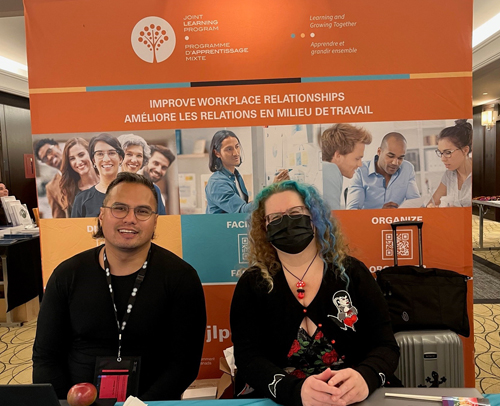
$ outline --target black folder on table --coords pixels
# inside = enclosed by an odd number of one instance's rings
[[[0,402],[1,406],[60,406],[56,393],[51,384],[29,384],[25,385],[11,384],[9,385],[0,385]]]

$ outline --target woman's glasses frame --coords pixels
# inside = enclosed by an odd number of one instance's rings
[[[451,158],[452,155],[455,151],[460,150],[461,150],[461,148],[457,148],[453,150],[447,150],[441,151],[438,149],[435,150],[436,155],[440,158],[443,156],[446,158]]]
[[[284,212],[271,213],[265,216],[266,225],[270,224],[271,222],[276,225],[281,223],[282,220],[285,215],[292,219],[300,218],[304,215],[308,215],[309,213],[308,208],[302,205],[300,206],[295,206],[288,209]]]
[[[110,159],[114,158],[118,155],[118,151],[115,149],[111,149],[107,151],[95,151],[94,153],[94,157],[98,159],[103,159],[106,154]]]

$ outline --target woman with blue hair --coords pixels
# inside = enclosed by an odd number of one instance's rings
[[[251,213],[249,236],[249,267],[238,281],[231,306],[231,327],[237,368],[236,391],[239,397],[268,397],[281,404],[312,406],[322,404],[343,406],[363,400],[378,387],[391,384],[400,387],[400,382],[393,375],[399,361],[399,348],[395,340],[386,303],[373,277],[363,263],[347,254],[347,249],[337,224],[315,187],[291,181],[273,184],[262,190],[255,200],[255,210]]]

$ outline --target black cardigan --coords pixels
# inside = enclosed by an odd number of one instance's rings
[[[152,243],[150,262],[123,336],[122,356],[141,356],[141,368],[139,384],[139,397],[143,400],[171,400],[180,399],[181,394],[196,377],[199,369],[203,346],[206,323],[204,293],[196,271],[188,264],[172,253]],[[33,383],[52,383],[59,397],[64,399],[70,387],[79,382],[94,382],[95,356],[116,356],[118,348],[118,334],[114,310],[104,271],[98,261],[99,247],[81,253],[65,261],[56,268],[49,280],[41,306],[33,352]],[[118,277],[113,279],[113,284],[132,286],[129,277]],[[123,313],[124,302],[117,297],[118,312]],[[116,296],[127,287],[114,286]],[[128,300],[130,289],[123,299]]]
[[[353,368],[361,374],[367,383],[370,393],[383,384],[386,378],[391,379],[399,361],[399,349],[393,334],[386,302],[376,282],[364,264],[353,257],[348,257],[345,263],[346,273],[349,278],[349,285],[336,275],[332,267],[327,268],[317,295],[306,309],[302,306],[288,286],[284,273],[281,269],[273,278],[275,288],[269,293],[259,270],[254,268],[246,271],[239,280],[235,290],[231,307],[231,326],[237,371],[236,380],[236,395],[240,392],[245,383],[255,389],[251,396],[260,397],[268,397],[279,403],[287,405],[302,405],[300,393],[304,380],[288,374],[282,369],[288,366],[287,356],[304,316],[308,316],[321,330],[328,340],[335,340],[334,347],[339,356],[345,356],[344,361],[340,368]],[[354,330],[334,318],[339,312],[332,300],[334,293],[342,290],[347,290],[358,312]],[[272,381],[280,380],[279,384],[273,386]],[[272,395],[275,388],[276,396]]]

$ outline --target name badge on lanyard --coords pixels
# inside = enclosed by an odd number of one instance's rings
[[[98,399],[115,399],[119,402],[124,402],[128,396],[138,396],[139,383],[140,365],[141,361],[140,357],[123,356],[119,362],[116,357],[96,357],[96,364],[94,382],[98,392]]]
[[[97,389],[99,399],[108,399],[113,398],[120,402],[124,402],[128,396],[137,396],[139,387],[139,379],[141,359],[140,356],[122,356],[122,337],[131,313],[134,307],[137,294],[146,274],[147,266],[150,258],[151,250],[149,252],[146,260],[139,271],[134,284],[122,322],[119,321],[112,283],[109,263],[107,259],[105,248],[104,247],[103,258],[107,281],[112,301],[117,324],[118,338],[118,352],[116,357],[96,357],[96,364],[94,378],[94,383]]]

